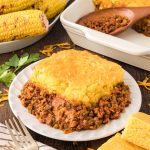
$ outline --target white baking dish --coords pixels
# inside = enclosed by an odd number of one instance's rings
[[[150,38],[138,33],[132,29],[129,29],[123,33],[120,34],[116,36],[113,36],[96,31],[82,26],[75,23],[78,19],[87,14],[95,10],[94,4],[93,4],[92,0],[86,0],[86,4],[84,0],[77,0],[69,6],[61,15],[61,20],[62,24],[66,30],[72,40],[75,44],[95,52],[108,56],[135,66],[140,67],[147,70],[150,70],[150,56],[143,56],[145,55],[149,55],[150,53]]]

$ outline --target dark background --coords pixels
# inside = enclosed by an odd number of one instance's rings
[[[32,53],[30,52],[38,52],[46,45],[58,43],[67,42],[71,43],[73,48],[79,49],[83,49],[79,47],[78,47],[73,44],[65,31],[62,26],[60,22],[58,21],[50,33],[44,38],[38,42],[33,45],[26,48],[25,49],[10,53],[2,54],[0,56],[0,64],[4,63],[7,60],[15,53],[19,54],[26,52]],[[97,148],[108,139],[110,138],[110,137],[93,141],[81,142],[68,142],[51,139],[40,135],[32,131],[30,131],[30,132],[34,138],[35,139],[37,140],[53,147],[60,150],[86,150],[87,148],[91,148],[95,149]],[[118,63],[127,71],[133,76],[136,81],[143,81],[143,80],[146,76],[150,76],[150,73],[141,69],[113,60],[114,61]],[[149,91],[148,91],[143,88],[141,88],[142,96],[143,102],[142,100],[142,105],[140,111],[150,114],[150,106],[148,106],[148,103],[150,103],[150,95]],[[10,109],[8,102],[6,102],[4,107],[1,107],[0,110],[0,122],[4,123],[5,120],[13,117],[13,114],[11,110]],[[4,87],[1,83],[0,85],[0,90],[2,90],[5,88]],[[45,56],[41,56],[42,58]]]

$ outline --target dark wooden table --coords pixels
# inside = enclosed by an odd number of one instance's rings
[[[40,135],[32,131],[30,131],[30,132],[34,138],[35,139],[46,144],[51,146],[59,150],[85,150],[88,148],[92,148],[96,149],[97,148],[108,139],[110,138],[110,137],[98,140],[85,142],[68,142],[51,139]],[[31,46],[24,49],[24,52],[40,52],[38,51],[44,47],[44,45],[67,42],[71,43],[73,48],[81,49],[83,48],[78,47],[73,44],[65,31],[62,26],[60,22],[57,22],[57,23],[51,32],[44,38],[38,42]],[[141,69],[135,67],[116,61],[118,63],[134,77],[136,81],[141,80],[143,80],[146,76],[150,76],[150,73]],[[150,93],[146,90],[143,88],[141,88],[142,95],[143,99],[142,106],[140,111],[150,114],[150,107],[146,104],[150,103]],[[11,110],[10,109],[8,102],[6,102],[4,107],[1,107],[0,110],[0,122],[4,123],[5,120],[13,117],[13,114]],[[21,50],[11,53],[3,54],[0,55],[0,64],[4,63],[7,60],[14,54],[12,53],[16,53],[20,55],[22,53]],[[1,91],[4,87],[1,83],[0,85],[0,89]]]

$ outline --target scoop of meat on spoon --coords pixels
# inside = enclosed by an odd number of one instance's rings
[[[78,24],[94,29],[98,31],[113,35],[120,33],[124,31],[130,27],[134,24],[141,19],[150,15],[150,5],[149,7],[145,7],[129,8],[114,8],[97,11],[90,13],[84,16],[77,21]]]

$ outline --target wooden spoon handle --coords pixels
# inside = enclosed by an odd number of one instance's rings
[[[141,19],[150,15],[150,6],[146,7],[141,7],[133,8],[129,8],[134,14],[134,22],[135,22]]]

